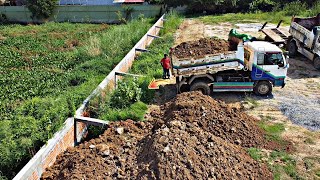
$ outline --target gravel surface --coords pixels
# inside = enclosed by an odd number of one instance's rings
[[[287,85],[282,89],[274,93],[275,98],[279,103],[279,108],[283,113],[286,116],[295,124],[300,125],[310,130],[315,131],[320,130],[320,71],[315,69],[311,61],[303,57],[298,57],[294,59],[289,59],[290,66],[288,72]]]
[[[294,123],[302,126],[308,128],[308,129],[313,131],[320,130],[320,99],[315,99],[301,95],[297,95],[291,92],[291,96],[289,93],[286,97],[279,97],[280,102],[281,101],[279,106],[281,111]]]

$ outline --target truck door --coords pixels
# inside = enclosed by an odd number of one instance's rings
[[[263,58],[263,62],[262,59],[258,63],[263,70],[264,75],[263,76],[263,77],[273,81],[276,80],[280,79],[283,80],[287,73],[287,68],[284,56],[283,55],[281,52],[265,52]]]

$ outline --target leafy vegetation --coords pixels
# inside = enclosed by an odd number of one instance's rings
[[[37,26],[5,25],[0,26],[0,81],[1,87],[0,98],[0,174],[11,179],[37,151],[61,126],[67,117],[73,116],[75,110],[134,45],[146,32],[152,23],[148,20],[142,19],[133,21],[125,25],[114,26],[104,25],[57,23],[48,23]]]
[[[172,13],[166,17],[165,28],[161,32],[162,39],[156,39],[149,48],[150,53],[143,53],[134,61],[133,66],[130,71],[130,73],[143,75],[144,76],[135,80],[128,78],[123,79],[118,85],[118,89],[113,92],[110,97],[104,95],[105,93],[97,97],[90,103],[89,110],[91,116],[106,120],[124,120],[128,119],[137,120],[143,120],[147,108],[146,104],[152,102],[154,95],[154,90],[149,90],[148,86],[153,78],[161,78],[162,74],[162,69],[160,64],[160,60],[163,56],[164,53],[168,53],[169,49],[173,44],[173,34],[180,24],[183,19],[176,14]],[[141,98],[138,98],[141,94]]]
[[[318,2],[311,0],[285,0],[281,1],[273,0],[148,0],[152,3],[159,4],[163,3],[171,7],[181,6],[186,5],[190,14],[198,13],[202,13],[204,12],[212,14],[234,13],[238,13],[259,12],[259,11],[266,12],[270,12],[276,10],[283,10],[287,5],[290,9],[287,8],[288,12],[287,15],[298,15],[298,13],[303,13],[303,9],[302,7],[311,8],[312,6],[316,6]],[[319,13],[319,11],[316,12]]]
[[[286,5],[283,10],[284,11],[284,15],[288,16],[299,15],[303,13],[307,10],[307,7],[306,3],[303,3],[299,1],[293,1],[295,2],[291,2]]]
[[[139,85],[136,79],[129,78],[131,79],[124,81],[119,81],[117,88],[113,93],[111,96],[110,102],[110,106],[116,108],[125,108],[134,103],[140,101],[141,96],[142,92],[141,93],[141,88],[139,88]]]
[[[212,16],[203,16],[199,18],[205,23],[212,24],[224,22],[229,22],[235,24],[235,23],[258,22],[269,22],[277,24],[280,20],[282,20],[284,24],[288,25],[291,23],[292,15],[296,15],[304,17],[315,16],[319,13],[320,13],[320,2],[315,2],[311,8],[308,8],[307,3],[303,3],[299,1],[296,1],[289,3],[282,8],[279,6],[274,7],[272,11],[268,12],[255,11],[248,13],[231,13]]]

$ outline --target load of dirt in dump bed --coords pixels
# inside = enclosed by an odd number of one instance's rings
[[[204,57],[205,55],[221,53],[224,53],[228,51],[235,51],[237,48],[237,44],[231,41],[227,41],[222,39],[208,38],[202,38],[197,41],[185,42],[184,42],[177,46],[173,49],[172,54],[178,58],[186,58],[190,57],[197,58]]]
[[[98,138],[84,143],[77,147],[71,148],[58,157],[54,165],[43,174],[42,179],[116,179],[120,178],[129,179],[206,179],[210,178],[217,179],[272,179],[272,175],[265,165],[252,159],[241,146],[247,147],[259,145],[263,142],[263,132],[256,127],[252,119],[238,110],[231,108],[222,102],[218,102],[198,92],[180,94],[168,103],[162,106],[162,112],[152,112],[153,122],[135,122],[130,120],[111,123],[109,128]]]

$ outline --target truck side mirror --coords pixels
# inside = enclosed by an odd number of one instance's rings
[[[257,60],[257,65],[263,65],[264,63],[264,58],[265,54],[263,53],[258,53]]]

